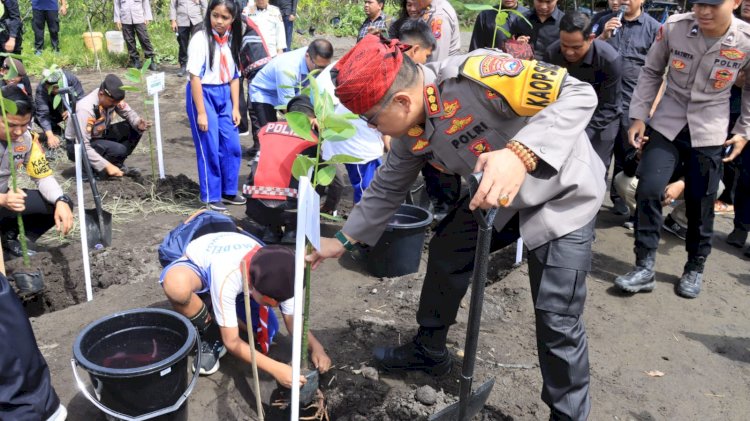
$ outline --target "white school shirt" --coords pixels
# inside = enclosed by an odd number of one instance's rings
[[[287,43],[284,24],[283,25],[282,15],[278,7],[269,4],[266,9],[261,10],[256,7],[254,14],[246,13],[258,27],[269,51],[270,56],[273,57],[277,55],[279,50],[287,49]],[[244,9],[249,13],[250,7]]]
[[[201,84],[208,85],[219,85],[231,82],[231,80],[239,77],[238,69],[231,55],[231,49],[229,46],[231,39],[224,45],[220,49],[217,42],[214,50],[213,69],[209,66],[208,51],[208,44],[206,38],[206,30],[201,30],[193,35],[189,43],[188,50],[188,59],[186,69],[190,74],[201,77]],[[226,54],[230,77],[230,81],[225,82],[221,82],[220,69],[221,53],[222,51]]]
[[[245,255],[255,247],[260,245],[257,241],[243,234],[231,232],[222,232],[204,235],[190,242],[186,249],[185,256],[208,276],[209,291],[211,296],[216,323],[222,327],[237,327],[236,301],[238,296],[243,294],[242,275],[240,269],[240,262]],[[291,298],[279,304],[282,313],[288,315],[293,314],[295,301]]]

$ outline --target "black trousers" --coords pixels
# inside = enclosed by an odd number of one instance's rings
[[[735,229],[739,229],[745,231],[750,231],[750,147],[746,146],[740,156],[736,166],[738,173],[735,190],[734,200],[735,212],[734,223]]]
[[[245,94],[245,80],[246,80],[243,76],[239,76],[239,107],[241,118],[241,120],[237,130],[241,133],[244,133],[250,130],[249,122],[248,120],[249,112],[252,113],[252,110],[248,106],[247,97]]]
[[[140,61],[136,43],[136,35],[142,47],[145,58],[154,58],[154,52],[153,47],[149,38],[148,32],[145,24],[141,24],[122,24],[122,34],[127,47],[129,56],[131,63],[138,61]]]
[[[270,122],[277,122],[277,112],[273,105],[264,103],[251,102],[252,112],[251,111],[252,134],[254,142],[254,148],[257,150],[260,146],[258,138],[258,134],[261,128]]]
[[[141,138],[142,133],[132,127],[128,121],[121,121],[110,126],[105,133],[105,138],[91,140],[91,145],[101,156],[114,165],[121,167],[127,158],[137,146]],[[68,139],[66,142],[66,150],[68,158],[73,162],[75,158],[74,151],[74,142]]]
[[[619,123],[614,141],[613,149],[614,163],[612,175],[612,183],[610,189],[610,198],[613,200],[620,197],[619,196],[614,185],[614,177],[623,170],[626,158],[629,152],[634,148],[629,144],[628,135],[627,133],[631,123],[628,115],[629,109],[624,109],[620,117]]]
[[[452,206],[457,203],[461,195],[461,175],[444,173],[429,164],[425,164],[421,172],[425,181],[425,188],[428,195],[435,205],[443,205]]]
[[[0,275],[0,331],[5,339],[0,342],[0,399],[0,420],[44,420],[51,416],[60,405],[60,401],[51,383],[49,368],[37,345],[31,325],[21,303],[4,275]]]
[[[589,385],[589,367],[586,336],[582,316],[586,295],[585,279],[590,268],[594,225],[593,219],[588,225],[530,251],[528,263],[532,298],[535,308],[537,342],[540,366],[543,378],[542,400],[552,409],[554,419],[585,420],[590,410]],[[469,197],[464,195],[455,207],[438,226],[430,243],[427,270],[422,289],[417,317],[420,326],[429,329],[446,329],[453,324],[461,301],[469,286],[474,262],[478,234],[476,221],[468,207]],[[494,251],[514,243],[519,236],[518,214],[499,232],[495,231],[490,248]]]
[[[286,227],[287,230],[296,229],[297,221],[297,199],[287,199],[283,201],[279,201],[279,207],[274,207],[268,206],[259,200],[248,197],[246,205],[246,215],[252,220],[262,226],[267,227],[274,232],[280,232],[282,227]]]
[[[686,202],[688,226],[686,238],[686,249],[689,257],[707,257],[711,251],[711,241],[713,233],[714,213],[713,207],[722,173],[721,146],[695,148],[691,146],[689,130],[686,126],[677,136],[674,141],[670,141],[657,131],[652,129],[647,130],[648,142],[643,149],[637,173],[639,183],[636,191],[637,215],[635,226],[635,248],[654,250],[658,248],[662,223],[662,202],[664,195],[664,190],[678,166],[682,164],[684,169],[685,183],[684,197]]]
[[[196,25],[192,24],[189,26],[178,26],[177,35],[177,39],[179,48],[178,55],[178,62],[181,67],[185,67],[187,63],[188,56],[187,55],[187,50],[189,43],[190,39],[194,33],[201,29],[204,26],[201,24]]]
[[[33,242],[37,240],[50,229],[55,226],[54,215],[55,207],[46,201],[38,190],[33,190],[23,189],[27,196],[25,202],[25,210],[21,213],[27,238]],[[0,232],[7,234],[14,233],[9,237],[14,237],[18,234],[17,213],[10,210],[4,207],[0,207]]]
[[[39,51],[43,49],[44,43],[44,27],[46,23],[48,29],[49,29],[52,48],[55,50],[59,50],[59,41],[58,37],[59,31],[59,19],[58,10],[33,10],[32,28],[34,33],[34,42],[35,50]]]

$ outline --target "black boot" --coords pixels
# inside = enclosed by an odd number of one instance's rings
[[[646,249],[641,249],[635,248],[636,258],[636,264],[634,270],[624,275],[617,277],[614,284],[621,289],[628,292],[635,293],[643,291],[649,292],[655,288],[655,274],[653,270],[655,261],[656,250]]]
[[[690,257],[684,267],[683,273],[678,285],[677,290],[678,295],[687,298],[696,298],[699,294],[701,290],[703,272],[706,258],[702,256]]]
[[[726,241],[727,243],[735,247],[740,248],[744,247],[748,236],[748,232],[740,228],[736,228],[727,236]]]
[[[420,370],[434,376],[443,376],[450,372],[452,363],[450,355],[445,345],[448,329],[428,329],[420,327],[419,331],[412,341],[399,347],[377,347],[373,349],[373,355],[378,364],[386,371],[413,371]]]

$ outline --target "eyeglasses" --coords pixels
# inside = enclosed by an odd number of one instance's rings
[[[365,122],[369,125],[373,126],[377,126],[377,118],[382,111],[387,108],[390,102],[393,98],[396,92],[389,95],[382,101],[381,100],[381,105],[377,111],[371,117],[367,117],[363,115],[359,115],[359,118]]]

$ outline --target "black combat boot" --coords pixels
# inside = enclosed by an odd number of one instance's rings
[[[735,247],[740,248],[744,247],[748,236],[748,232],[740,228],[736,228],[727,236],[726,241],[727,243]]]
[[[703,272],[706,258],[702,256],[690,257],[684,267],[683,273],[678,285],[677,290],[678,295],[687,298],[696,298],[699,294],[701,290]]]
[[[420,327],[416,336],[408,343],[399,347],[376,347],[373,351],[374,358],[385,371],[413,371],[420,370],[434,376],[442,376],[449,373],[451,369],[451,357],[446,346],[448,328],[438,329],[429,329]]]
[[[643,291],[648,292],[652,291],[655,287],[655,274],[653,270],[655,261],[656,250],[650,249],[641,249],[635,248],[636,258],[636,264],[634,270],[624,275],[617,277],[614,284],[621,289],[628,292],[635,293]]]

